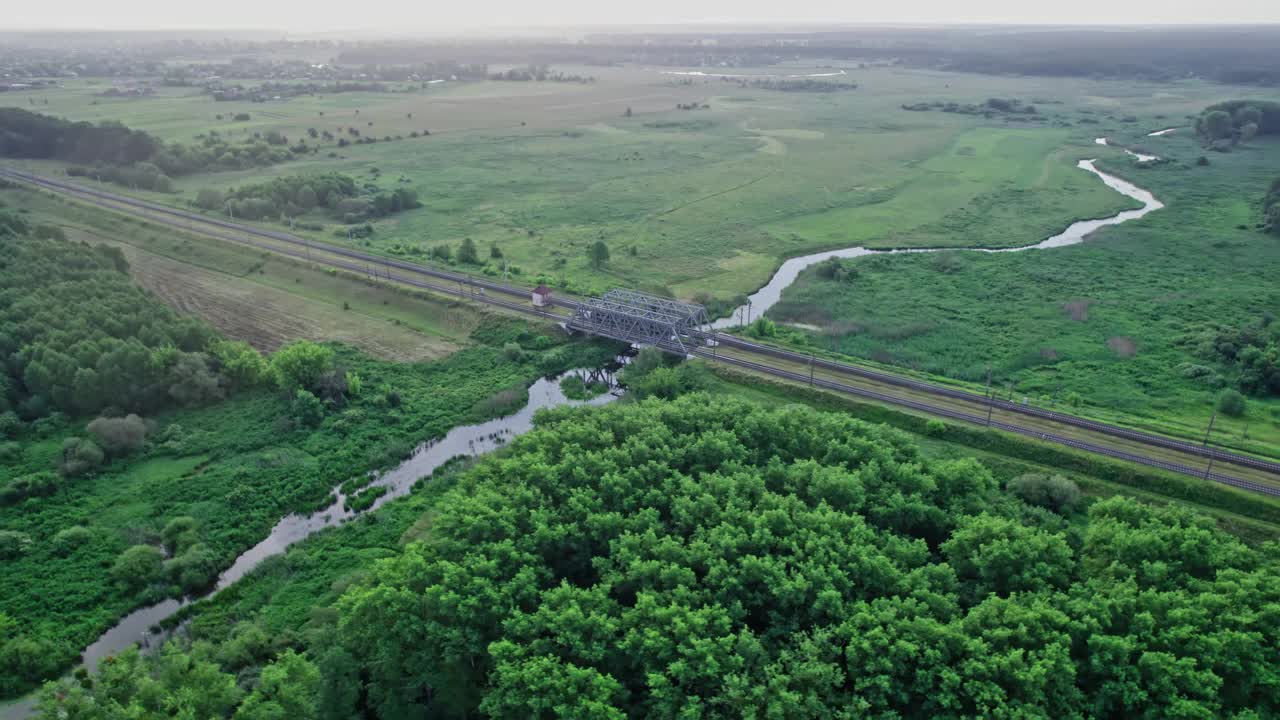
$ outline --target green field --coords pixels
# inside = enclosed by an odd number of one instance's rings
[[[1126,415],[1188,436],[1203,433],[1219,389],[1181,375],[1181,363],[1207,363],[1191,353],[1189,338],[1212,327],[1243,325],[1280,312],[1280,243],[1253,228],[1260,218],[1260,199],[1280,165],[1280,141],[1257,140],[1228,154],[1212,153],[1208,167],[1194,165],[1203,151],[1189,131],[1152,139],[1115,127],[1113,138],[1177,161],[1149,168],[1139,168],[1114,151],[1103,151],[1104,168],[1153,191],[1168,206],[1139,221],[1105,229],[1081,245],[1044,251],[1003,254],[962,253],[883,256],[846,261],[860,273],[852,283],[823,280],[814,269],[804,274],[770,313],[776,320],[819,326],[820,332],[799,331],[800,342],[858,357],[982,384],[989,364],[999,392],[1040,404],[1062,404],[1073,392],[1096,411]],[[1280,401],[1255,397],[1243,418],[1218,417],[1214,440],[1272,453],[1280,443]]]
[[[1099,119],[1116,125],[1122,116],[1140,112],[1155,130],[1234,92],[1230,88],[1193,82],[1162,85],[1063,79],[1046,88],[1042,81],[891,68],[849,69],[855,91],[820,94],[766,91],[703,77],[685,84],[643,68],[563,68],[600,77],[594,85],[494,82],[446,84],[406,93],[350,93],[269,103],[218,103],[190,88],[162,88],[155,98],[91,99],[98,87],[79,82],[37,97],[37,110],[94,120],[115,119],[180,142],[214,129],[234,139],[273,130],[301,139],[309,128],[334,131],[353,126],[374,137],[405,135],[405,139],[339,148],[327,146],[311,158],[264,169],[182,178],[172,202],[182,203],[204,187],[229,187],[277,175],[336,170],[389,187],[416,188],[426,207],[378,222],[369,247],[392,254],[472,238],[482,249],[495,242],[530,280],[541,273],[587,291],[623,284],[667,291],[686,298],[702,294],[725,298],[757,289],[786,256],[843,246],[1009,246],[1035,243],[1078,219],[1114,213],[1130,203],[1073,166],[1079,158],[1095,155],[1095,127],[1079,121]],[[978,103],[990,97],[1014,97],[1038,104],[1044,123],[900,109],[902,104],[930,100]],[[588,266],[587,247],[601,239],[611,248],[611,261],[599,272]],[[676,103],[704,102],[710,109],[681,112]],[[236,112],[250,112],[250,123],[230,121]],[[407,138],[407,132],[431,129],[431,137]],[[318,236],[332,239],[333,225]],[[22,105],[21,96],[0,99]]]
[[[194,88],[160,88],[155,98],[95,98],[103,85],[80,81],[33,96],[36,110],[93,120],[116,119],[180,142],[213,129],[235,138],[275,130],[300,139],[307,131],[359,127],[363,134],[404,139],[323,149],[317,155],[268,168],[179,178],[177,194],[152,196],[183,206],[203,187],[225,189],[275,176],[336,170],[385,188],[415,188],[426,206],[379,220],[366,248],[423,262],[426,248],[473,239],[485,259],[492,244],[521,270],[516,283],[544,279],[582,293],[627,285],[688,298],[728,300],[762,286],[783,258],[835,247],[1010,247],[1038,242],[1077,219],[1109,215],[1134,204],[1074,165],[1087,156],[1153,190],[1171,207],[1136,223],[1106,230],[1084,246],[1023,254],[905,256],[859,260],[864,280],[839,289],[804,277],[774,314],[779,319],[822,328],[799,343],[969,383],[982,381],[988,365],[1004,391],[1050,405],[1079,394],[1085,413],[1131,421],[1184,436],[1196,436],[1208,420],[1215,391],[1177,376],[1175,367],[1192,359],[1178,340],[1211,322],[1242,323],[1280,309],[1274,287],[1275,246],[1248,230],[1279,152],[1263,141],[1190,170],[1201,149],[1189,132],[1148,139],[1151,130],[1184,125],[1209,103],[1256,92],[1196,81],[1165,83],[1000,77],[847,64],[857,90],[820,94],[766,91],[712,78],[678,79],[644,67],[560,68],[599,77],[595,84],[494,82],[448,83],[405,92],[337,94],[267,103],[217,103]],[[1223,421],[1220,440],[1268,453],[1280,445],[1275,405],[1260,400],[1243,419]],[[992,96],[1034,103],[1044,121],[905,110],[901,105],[927,101],[979,103]],[[1096,146],[1099,135],[1118,144],[1175,158],[1178,164],[1137,171],[1119,149]],[[587,250],[598,239],[610,246],[610,261],[592,269]],[[342,226],[319,216],[327,226],[313,236],[331,241]],[[1084,305],[1088,320],[1075,320],[1064,308]],[[676,103],[705,103],[709,109],[676,110]],[[229,120],[238,111],[251,114],[249,123]],[[30,103],[22,96],[4,96],[0,102]],[[816,68],[797,65],[782,68],[799,74]],[[406,137],[428,128],[430,137]]]

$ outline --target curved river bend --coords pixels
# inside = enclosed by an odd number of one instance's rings
[[[1097,176],[1109,187],[1124,195],[1142,203],[1142,208],[1124,211],[1106,218],[1077,221],[1062,232],[1032,245],[1008,248],[932,248],[875,250],[859,246],[822,252],[791,258],[784,262],[765,286],[748,298],[748,304],[736,307],[730,315],[712,323],[715,329],[726,329],[741,326],[760,316],[779,301],[783,291],[793,283],[804,269],[831,258],[850,258],[881,254],[926,253],[957,250],[992,253],[1013,252],[1069,246],[1083,242],[1088,235],[1105,226],[1116,225],[1140,218],[1165,206],[1152,193],[1122,179],[1099,170],[1096,166],[1096,159],[1080,160],[1076,166]],[[1124,151],[1141,162],[1157,160],[1157,156],[1140,154],[1127,150]],[[1109,145],[1107,138],[1098,138],[1094,141],[1100,145]],[[1172,131],[1167,129],[1153,135],[1162,135]]]
[[[558,385],[561,378],[574,374],[585,374],[587,370],[577,369],[553,378],[541,378],[529,387],[527,404],[514,414],[473,425],[455,427],[443,437],[420,445],[409,458],[396,467],[377,476],[366,488],[387,487],[388,491],[364,511],[351,511],[345,507],[346,499],[338,487],[333,490],[336,500],[326,509],[308,515],[291,514],[279,521],[265,539],[239,556],[219,577],[214,588],[203,596],[167,600],[137,610],[124,617],[83,651],[82,663],[95,672],[100,661],[135,644],[149,645],[153,637],[152,628],[191,602],[212,596],[239,580],[265,559],[284,553],[289,546],[323,529],[340,525],[362,514],[373,511],[393,499],[408,494],[417,480],[426,477],[451,459],[460,456],[478,456],[498,448],[532,428],[533,416],[538,410],[563,406],[602,405],[616,399],[612,393],[606,393],[585,402],[567,399]],[[0,708],[0,719],[13,720],[28,717],[34,713],[34,696]]]

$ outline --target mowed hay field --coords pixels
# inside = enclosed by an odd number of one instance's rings
[[[1232,91],[1220,86],[1007,78],[849,65],[841,82],[859,82],[857,90],[827,93],[766,91],[717,78],[678,76],[647,68],[553,68],[597,77],[595,84],[511,82],[446,83],[404,92],[336,94],[266,103],[217,103],[194,88],[160,88],[157,97],[124,100],[93,97],[103,88],[81,82],[36,95],[36,109],[79,119],[116,119],[181,142],[213,129],[234,138],[276,130],[297,141],[311,128],[341,136],[352,127],[380,142],[339,148],[328,144],[310,158],[265,169],[182,178],[167,200],[181,205],[203,187],[227,188],[277,175],[336,170],[385,187],[416,188],[426,207],[379,221],[368,248],[395,255],[472,238],[483,250],[496,243],[530,282],[540,274],[590,292],[621,284],[693,296],[731,297],[760,287],[785,256],[857,244],[873,246],[1010,246],[1034,243],[1077,219],[1109,214],[1131,205],[1074,164],[1095,154],[1094,127],[1078,121],[1119,117],[1135,112],[1177,120]],[[1049,122],[1031,123],[948,113],[904,111],[902,104],[929,101],[982,102],[993,96],[1036,103]],[[590,267],[586,249],[599,239],[609,246],[612,260],[599,271]],[[792,67],[734,70],[748,74],[832,72],[832,67]],[[335,223],[314,235],[332,240]],[[230,120],[238,111],[251,114],[249,123]],[[430,130],[430,137],[410,138],[408,132]],[[13,96],[0,101],[22,105],[26,98]],[[676,110],[690,102],[709,109]]]
[[[480,317],[469,307],[419,294],[404,292],[343,273],[330,273],[286,258],[196,236],[187,236],[167,228],[134,223],[113,213],[65,202],[31,191],[0,191],[0,202],[28,213],[33,222],[46,222],[61,227],[71,239],[117,247],[125,254],[133,280],[175,309],[201,317],[230,338],[243,340],[268,353],[293,340],[334,341],[350,344],[379,359],[412,362],[439,359],[465,346]]]

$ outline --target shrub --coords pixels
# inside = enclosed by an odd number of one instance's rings
[[[172,555],[194,544],[197,539],[198,522],[195,518],[188,516],[178,516],[169,521],[163,529],[161,534],[165,547]]]
[[[64,476],[72,477],[81,475],[92,470],[102,464],[105,456],[101,448],[88,439],[74,437],[65,439],[62,449],[62,458],[58,468]]]
[[[306,390],[299,388],[295,393],[290,406],[291,416],[300,426],[313,428],[319,426],[323,420],[324,414],[323,404],[318,397]]]
[[[1081,498],[1079,487],[1072,481],[1060,475],[1048,475],[1031,473],[1020,476],[1012,480],[1009,484],[1010,491],[1025,502],[1061,513],[1068,513],[1077,506]]]
[[[127,589],[137,590],[150,584],[159,578],[163,570],[163,554],[158,548],[148,545],[136,545],[127,549],[118,556],[111,570],[112,578]]]
[[[769,318],[762,316],[751,323],[747,330],[750,335],[756,338],[769,338],[776,337],[777,333],[776,324]]]
[[[61,556],[66,556],[78,548],[90,542],[93,536],[90,530],[82,526],[72,526],[57,533],[52,540],[52,547],[55,553]]]
[[[60,485],[59,478],[54,472],[43,471],[18,477],[8,483],[0,491],[0,505],[14,504],[29,497],[37,497],[51,495],[56,492]]]
[[[524,351],[518,343],[512,342],[504,344],[502,350],[502,357],[509,362],[513,362],[517,363],[523,361],[525,357]]]
[[[943,435],[946,433],[947,427],[945,423],[941,420],[934,418],[928,420],[925,425],[925,431],[927,435],[938,437]]]
[[[21,532],[6,530],[0,530],[0,559],[9,560],[15,559],[26,553],[32,545],[32,540],[28,534]]]
[[[6,411],[0,414],[0,439],[7,439],[15,437],[22,430],[22,424],[16,413],[10,411]]]
[[[1223,391],[1219,396],[1217,402],[1217,410],[1225,415],[1233,417],[1239,417],[1243,415],[1247,408],[1246,398],[1239,392],[1233,389],[1229,389]]]
[[[164,571],[171,581],[179,585],[183,591],[189,593],[208,588],[217,578],[217,562],[211,551],[203,544],[195,543],[179,556],[164,563]]]
[[[137,414],[130,414],[122,418],[99,417],[88,424],[86,430],[107,454],[115,456],[122,456],[141,449],[145,444],[147,429],[145,421]]]

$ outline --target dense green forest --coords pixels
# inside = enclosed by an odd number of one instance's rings
[[[109,409],[119,412],[149,412],[176,405],[196,405],[221,397],[236,381],[231,366],[245,347],[220,342],[209,326],[191,317],[177,315],[130,282],[123,254],[114,249],[71,242],[37,229],[3,238],[4,256],[0,261],[0,355],[5,363],[0,382],[0,411],[10,429],[19,420],[33,423],[54,413],[87,414]]]
[[[1003,489],[975,460],[928,461],[896,430],[793,406],[774,409],[691,394],[675,401],[650,400],[597,410],[557,410],[539,416],[536,429],[463,475],[418,527],[403,553],[380,561],[340,597],[335,610],[313,609],[306,634],[270,637],[248,625],[212,644],[171,647],[156,660],[124,654],[98,680],[70,681],[45,693],[43,717],[100,718],[190,713],[200,717],[458,717],[472,713],[505,718],[980,716],[1259,717],[1279,712],[1275,648],[1280,642],[1280,554],[1274,544],[1252,550],[1190,512],[1111,498],[1084,509],[1070,482],[1042,476],[1023,477]]]

